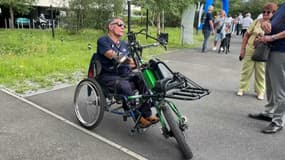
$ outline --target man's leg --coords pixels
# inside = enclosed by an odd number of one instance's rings
[[[147,87],[144,82],[142,76],[139,74],[137,74],[137,75],[131,78],[130,80],[134,85],[137,90],[138,88],[139,94],[149,94],[148,91]],[[149,100],[146,100],[139,109],[139,110],[142,114],[143,117],[147,117],[151,116],[152,112],[151,111],[151,102],[150,104]]]
[[[272,52],[270,56],[270,62],[272,62],[272,67],[270,70],[270,74],[272,85],[273,97],[274,95],[276,99],[276,103],[277,107],[273,114],[273,118],[272,123],[276,125],[276,126],[280,128],[269,128],[273,130],[269,130],[268,129],[268,127],[263,130],[264,133],[271,133],[270,131],[272,131],[272,133],[274,133],[282,129],[282,128],[285,124],[284,120],[285,116],[285,84],[284,86],[285,78],[285,56],[283,53],[277,52]],[[269,132],[265,132],[268,131],[269,131]]]
[[[207,48],[207,45],[210,34],[210,31],[208,30],[203,30],[204,39],[202,47],[202,52],[205,52]]]

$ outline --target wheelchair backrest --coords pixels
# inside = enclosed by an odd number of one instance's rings
[[[101,72],[102,68],[102,66],[99,60],[96,60],[96,53],[94,53],[90,61],[88,72],[88,77],[90,78],[94,78],[99,76]]]

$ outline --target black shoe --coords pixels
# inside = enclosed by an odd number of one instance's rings
[[[262,130],[262,133],[268,134],[272,134],[280,131],[280,129],[281,131],[283,127],[279,125],[275,124],[277,123],[272,122],[268,125],[270,126],[268,126]]]
[[[251,114],[251,112],[248,116],[251,118],[259,120],[270,121],[272,121],[272,118],[267,115],[266,115],[263,113]]]

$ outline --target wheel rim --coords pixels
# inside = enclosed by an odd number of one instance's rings
[[[101,103],[100,95],[96,92],[95,87],[95,86],[90,83],[86,82],[84,82],[78,86],[75,97],[74,106],[75,104],[75,112],[78,119],[84,126],[89,127],[94,125],[98,119],[100,114],[100,110],[101,110],[100,106],[102,102]]]

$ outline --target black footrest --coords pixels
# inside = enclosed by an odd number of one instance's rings
[[[205,96],[210,94],[210,92],[209,90],[202,87],[190,79],[186,77],[180,73],[177,73],[176,76],[179,81],[183,82],[183,84],[178,86],[177,87],[173,89],[168,91],[166,95],[167,98],[171,98],[183,100],[196,100],[201,98]]]
[[[183,100],[194,100],[199,99],[207,95],[209,95],[209,93],[210,93],[208,89],[199,88],[195,88],[189,87],[188,88],[176,89],[171,91],[167,93],[166,97],[169,98],[171,98]]]

